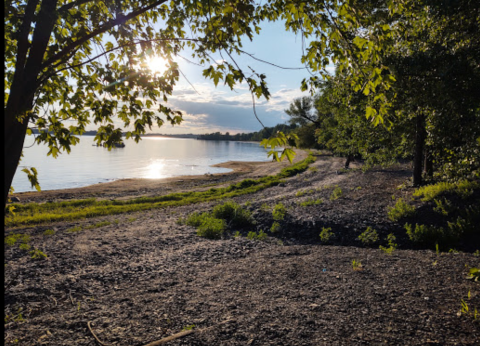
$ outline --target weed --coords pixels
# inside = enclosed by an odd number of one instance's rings
[[[221,219],[217,219],[210,216],[206,217],[202,224],[198,226],[197,235],[203,237],[210,239],[220,239],[222,235],[226,228],[226,222]]]
[[[477,320],[478,319],[480,315],[479,315],[476,307],[473,307],[473,311],[471,311],[469,306],[467,302],[463,299],[461,299],[461,310],[458,314],[459,316],[462,314],[464,314],[471,317],[475,320]],[[471,296],[470,291],[468,291],[467,298],[467,300],[470,300]]]
[[[132,218],[128,218],[127,221],[129,222],[133,222],[137,220],[137,218],[133,217]]]
[[[399,198],[396,203],[394,207],[390,207],[388,211],[388,216],[390,220],[394,221],[394,222],[406,217],[413,216],[415,213],[415,207],[408,204],[404,202],[402,198]]]
[[[265,203],[264,203],[260,206],[260,210],[264,212],[268,212],[270,211],[270,207]]]
[[[29,242],[30,240],[30,236],[26,234],[11,234],[5,238],[4,243],[9,246],[14,246],[17,241],[22,243],[25,244]]]
[[[190,325],[189,325],[182,328],[182,331],[186,331],[191,330],[196,327],[195,326],[194,324]]]
[[[30,254],[32,259],[46,259],[48,256],[42,251],[39,249],[35,248],[28,254]]]
[[[45,230],[43,234],[47,236],[50,236],[55,234],[55,231],[51,229],[46,229],[48,230]]]
[[[454,248],[452,248],[447,252],[455,254],[461,253],[459,251]]]
[[[355,258],[352,262],[352,266],[354,271],[359,271],[363,270],[363,269],[362,265],[360,261],[356,261]]]
[[[324,243],[328,243],[333,236],[334,234],[335,233],[331,232],[331,228],[329,226],[328,228],[322,227],[322,230],[319,236],[320,236],[321,241]]]
[[[480,269],[475,267],[473,267],[469,269],[469,273],[467,278],[477,282],[480,281]]]
[[[26,251],[30,250],[31,246],[29,244],[23,243],[19,245],[19,249],[21,250],[25,250]]]
[[[249,232],[247,236],[247,239],[254,240],[264,241],[265,240],[268,238],[267,234],[262,230],[260,230],[258,234],[256,232],[252,231]]]
[[[275,223],[274,221],[271,227],[270,230],[272,233],[275,233],[281,230],[281,226],[279,222],[275,221]]]
[[[323,200],[319,198],[319,199],[314,200],[313,198],[310,198],[305,201],[300,203],[300,206],[307,207],[305,206],[318,205],[324,202],[323,201]]]
[[[239,231],[236,231],[236,233],[234,235],[235,238],[241,237],[241,235]]]
[[[284,242],[282,240],[278,239],[277,241],[277,245],[282,246],[284,245]]]
[[[336,186],[332,192],[330,196],[330,200],[333,201],[339,199],[343,194],[342,189],[336,185]]]
[[[380,247],[379,247],[384,253],[388,254],[392,254],[395,249],[396,249],[398,245],[395,243],[396,239],[396,238],[393,233],[391,233],[387,236],[387,240],[389,247],[385,247],[380,245]]]
[[[68,233],[72,233],[77,232],[82,230],[82,227],[80,226],[76,226],[68,229],[67,230],[66,232]]]
[[[359,235],[357,239],[361,241],[364,245],[371,245],[379,241],[379,237],[377,231],[369,226],[363,233]]]
[[[286,210],[285,206],[281,203],[279,203],[275,205],[272,212],[273,219],[276,221],[283,221],[286,215]]]

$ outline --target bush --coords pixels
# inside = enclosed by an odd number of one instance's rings
[[[464,198],[465,198],[471,195],[474,189],[480,188],[480,183],[464,180],[462,180],[456,183],[445,182],[441,182],[431,185],[426,186],[416,189],[412,196],[422,197],[422,201],[430,201],[434,199],[438,196],[442,194],[449,193],[454,193]]]
[[[444,229],[443,227],[427,226],[428,225],[415,224],[415,227],[407,223],[404,226],[406,230],[410,240],[417,244],[431,248],[435,248],[436,244],[443,248],[449,248],[453,244],[457,242],[459,238],[459,234],[451,228]]]
[[[379,238],[378,234],[376,230],[371,228],[372,227],[367,227],[367,228],[363,233],[359,235],[357,239],[361,241],[364,245],[371,245],[377,242],[378,242]]]
[[[235,227],[241,227],[248,226],[254,223],[254,221],[251,215],[250,211],[244,209],[238,204],[232,201],[228,201],[214,207],[212,211],[212,216],[216,218],[225,220],[228,223]]]
[[[276,204],[272,212],[273,219],[276,221],[283,221],[286,215],[286,210],[285,206],[281,203],[277,203],[279,204]]]
[[[209,214],[204,212],[204,213],[195,212],[188,216],[186,220],[184,220],[185,224],[194,227],[198,227],[204,223],[206,219],[207,219],[211,216]]]
[[[384,253],[388,254],[392,254],[395,249],[396,249],[398,245],[395,243],[396,239],[396,238],[393,233],[390,233],[387,237],[387,241],[389,246],[388,248],[380,245],[379,247]]]
[[[220,239],[224,232],[226,228],[226,223],[224,220],[215,218],[210,216],[206,216],[203,220],[202,224],[198,226],[197,235],[203,237],[210,239]]]
[[[272,225],[270,231],[273,233],[275,233],[281,230],[281,226],[279,222],[275,221]]]
[[[258,234],[256,232],[252,231],[249,232],[246,239],[255,240],[263,241],[267,239],[267,234],[262,230],[260,230]]]
[[[399,198],[396,203],[394,207],[390,207],[388,211],[388,215],[389,219],[393,221],[397,221],[401,219],[406,217],[413,216],[415,213],[415,207],[408,204],[404,202],[402,198]]]

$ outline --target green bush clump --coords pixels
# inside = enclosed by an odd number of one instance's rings
[[[323,201],[322,199],[318,199],[314,200],[313,198],[309,198],[305,201],[300,203],[300,206],[307,207],[305,206],[318,205],[322,203],[323,203]]]
[[[459,238],[459,233],[450,227],[445,228],[418,224],[415,224],[415,228],[410,224],[406,223],[404,227],[406,230],[410,240],[419,245],[428,247],[433,248],[438,244],[440,247],[445,248],[451,247],[451,245],[457,242]]]
[[[364,245],[371,245],[379,241],[379,237],[377,231],[369,226],[363,233],[359,235],[357,239],[361,241]]]
[[[203,219],[203,223],[198,226],[197,235],[203,237],[210,239],[220,239],[224,232],[226,228],[226,224],[225,220],[219,219],[209,216]]]
[[[322,227],[322,230],[319,236],[320,236],[320,238],[323,243],[327,243],[330,241],[334,234],[335,233],[331,232],[331,228],[329,226],[328,228]]]
[[[231,223],[231,226],[236,227],[243,227],[248,226],[254,223],[254,221],[249,210],[244,209],[238,204],[232,201],[228,201],[226,202],[215,206],[212,211],[212,216],[216,218],[225,220],[227,223]]]
[[[415,190],[412,196],[418,197],[422,197],[422,201],[429,201],[434,200],[438,196],[442,194],[449,193],[454,193],[464,198],[468,197],[473,193],[473,189],[477,189],[480,188],[480,182],[477,182],[465,180],[460,181],[455,183],[445,182],[440,182],[435,184],[422,187]]]
[[[388,215],[389,219],[393,221],[397,221],[401,219],[406,217],[413,216],[415,213],[415,207],[408,204],[404,202],[402,198],[399,198],[396,203],[394,207],[390,207],[388,211]]]
[[[279,203],[275,205],[273,210],[272,213],[273,219],[276,221],[280,221],[284,220],[285,217],[287,212],[285,206],[281,203]]]

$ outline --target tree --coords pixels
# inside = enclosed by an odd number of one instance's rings
[[[314,102],[313,97],[305,96],[300,98],[295,98],[289,106],[289,108],[285,110],[285,113],[290,116],[289,123],[292,125],[304,126],[310,123],[317,124],[317,115],[312,111]]]

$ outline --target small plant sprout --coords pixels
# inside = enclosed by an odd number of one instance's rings
[[[335,233],[331,232],[331,228],[329,226],[328,228],[322,227],[322,230],[319,236],[320,236],[321,241],[324,243],[328,243],[333,236],[334,234]]]
[[[353,258],[352,265],[354,271],[359,271],[363,270],[363,268],[361,262],[354,259]]]
[[[195,328],[195,325],[193,324],[191,325],[189,325],[182,328],[182,331],[187,331],[191,330]]]
[[[42,251],[40,249],[34,248],[30,253],[32,259],[45,259],[49,257]]]

